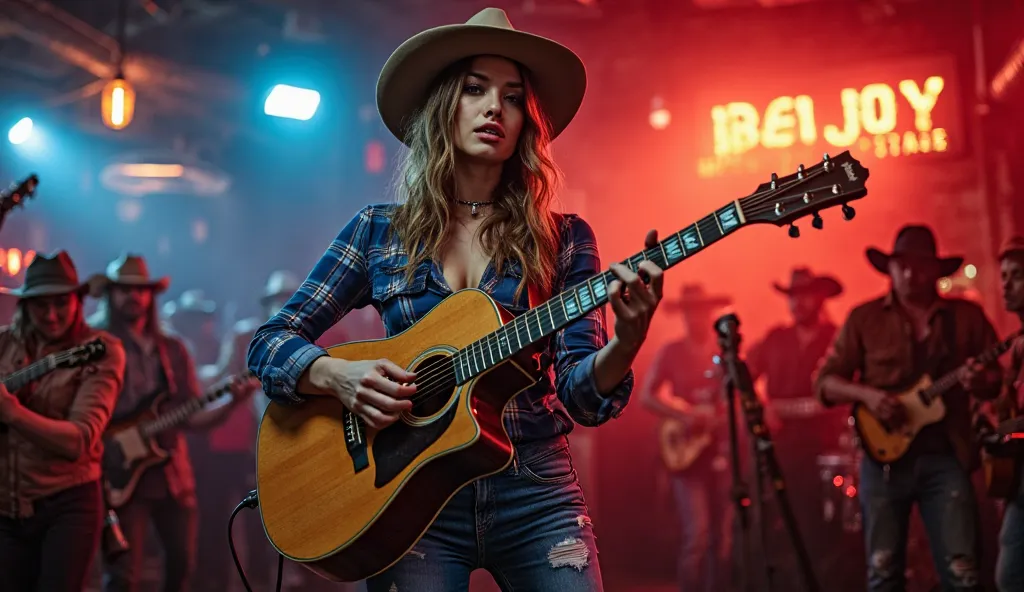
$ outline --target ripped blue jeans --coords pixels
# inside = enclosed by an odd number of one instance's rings
[[[919,455],[885,467],[867,458],[861,462],[860,498],[863,510],[869,591],[896,591],[905,589],[906,552],[909,522],[913,504],[917,503],[931,548],[936,571],[940,576],[943,590],[979,590],[977,551],[979,538],[975,496],[969,476],[953,455]]]
[[[1024,486],[1019,485],[1017,496],[1007,504],[999,540],[999,552],[996,570],[996,581],[999,592],[1024,592]]]
[[[517,449],[517,465],[497,475],[479,480],[463,488],[451,499],[419,542],[394,566],[367,581],[367,592],[467,592],[471,572],[478,568],[487,569],[504,592],[546,590],[572,592],[601,592],[603,588],[593,529],[564,435],[552,440],[524,445]]]

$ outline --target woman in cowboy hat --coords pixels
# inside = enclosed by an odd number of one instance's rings
[[[103,356],[84,365],[56,367],[14,395],[0,382],[0,539],[0,589],[13,591],[32,590],[63,592],[82,591],[101,540],[104,506],[101,485],[102,436],[112,414],[123,379],[125,356],[120,342],[106,332],[92,329],[84,322],[81,305],[88,286],[80,282],[71,258],[63,250],[51,256],[38,255],[27,268],[22,288],[2,291],[18,298],[13,324],[0,330],[0,376],[8,377],[35,361],[99,338],[106,347]]]
[[[399,204],[367,206],[348,223],[286,307],[258,331],[249,351],[249,367],[262,378],[269,397],[300,403],[305,395],[335,396],[373,428],[384,428],[412,407],[416,377],[390,362],[333,359],[312,342],[351,309],[373,304],[391,336],[404,330],[453,291],[479,287],[514,313],[602,271],[593,230],[576,215],[554,215],[550,209],[559,177],[548,146],[571,122],[582,101],[586,84],[585,66],[571,50],[551,40],[513,29],[503,11],[489,7],[462,24],[437,27],[417,34],[401,45],[384,65],[377,86],[377,105],[385,125],[409,149],[397,178]],[[479,566],[490,570],[505,589],[593,590],[602,588],[594,538],[563,438],[575,421],[592,427],[620,414],[634,383],[630,369],[662,294],[660,269],[645,261],[649,285],[623,266],[611,265],[617,280],[608,287],[616,316],[614,338],[608,341],[601,312],[595,311],[555,334],[546,358],[555,373],[519,396],[505,412],[505,425],[516,448],[518,470],[467,486],[455,496],[417,545],[418,559],[405,559],[369,582],[369,589],[466,589],[470,571]],[[488,511],[490,527],[485,538],[477,538],[478,512]],[[652,231],[646,246],[657,244]]]

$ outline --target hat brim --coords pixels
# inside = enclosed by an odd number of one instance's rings
[[[732,305],[731,299],[724,297],[711,297],[707,298],[682,300],[672,300],[663,304],[664,308],[670,312],[682,312],[688,310],[703,310],[723,308]]]
[[[260,305],[264,305],[271,301],[282,298],[289,299],[294,292],[294,291],[283,290],[275,292],[265,294],[259,298]]]
[[[22,299],[38,297],[63,295],[73,293],[79,293],[84,294],[89,291],[89,284],[85,283],[77,285],[57,284],[45,284],[32,287],[28,289],[20,288],[0,288],[0,294],[12,296]]]
[[[839,296],[843,291],[843,286],[839,281],[830,276],[817,276],[805,285],[799,286],[783,286],[777,283],[773,283],[774,289],[783,294],[788,295],[814,292],[820,294],[826,298],[833,298]]]
[[[157,292],[164,292],[169,287],[170,279],[166,277],[146,281],[125,279],[115,280],[103,274],[96,274],[89,278],[87,282],[91,294],[95,297],[102,295],[111,285],[141,287],[145,287],[150,288]]]
[[[873,267],[878,271],[884,274],[889,274],[888,265],[893,256],[891,253],[885,253],[875,248],[868,248],[866,251],[866,256]],[[934,258],[939,264],[939,269],[940,277],[950,276],[956,272],[962,265],[964,261],[963,257],[956,256],[954,257]]]
[[[421,108],[434,81],[450,65],[466,58],[481,55],[495,55],[512,60],[524,66],[529,71],[531,86],[543,110],[551,123],[552,139],[564,131],[579,110],[586,90],[586,72],[582,60],[570,49],[552,40],[525,32],[482,25],[457,24],[437,27],[417,34],[400,45],[385,63],[378,80],[376,92],[378,110],[384,123],[395,137],[406,144],[406,128],[412,115]]]

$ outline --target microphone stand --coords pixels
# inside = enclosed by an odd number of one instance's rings
[[[820,588],[805,546],[798,530],[795,517],[789,502],[785,482],[774,452],[774,446],[768,429],[764,422],[764,411],[756,395],[748,367],[738,354],[740,341],[739,320],[735,314],[728,314],[719,318],[714,325],[722,352],[721,362],[725,369],[724,377],[726,394],[729,409],[733,488],[732,494],[744,539],[744,559],[741,571],[744,586],[746,585],[750,561],[749,519],[746,511],[751,502],[746,485],[740,476],[736,411],[737,395],[742,406],[753,449],[756,475],[756,500],[768,590],[774,590],[774,569],[767,558],[768,542],[767,525],[764,516],[764,499],[762,489],[762,479],[769,479],[775,491],[775,498],[786,530],[796,554],[805,589],[809,592],[819,592]]]

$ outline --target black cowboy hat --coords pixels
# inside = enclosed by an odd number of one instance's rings
[[[833,298],[843,293],[843,287],[841,283],[831,276],[814,274],[809,268],[799,267],[792,270],[789,287],[773,282],[774,290],[787,295],[802,293],[819,293],[825,298]]]
[[[12,289],[0,288],[0,293],[11,295],[23,299],[72,293],[85,293],[88,289],[88,284],[80,282],[74,263],[66,252],[62,250],[51,255],[39,254],[34,258],[27,268],[25,274],[25,281],[21,287]]]
[[[875,269],[888,275],[888,263],[892,257],[908,257],[938,261],[941,276],[948,276],[956,272],[963,263],[964,259],[960,256],[946,257],[938,257],[935,237],[931,229],[925,226],[917,225],[907,225],[900,230],[896,237],[892,252],[887,254],[875,248],[867,248],[866,254],[869,261]]]

